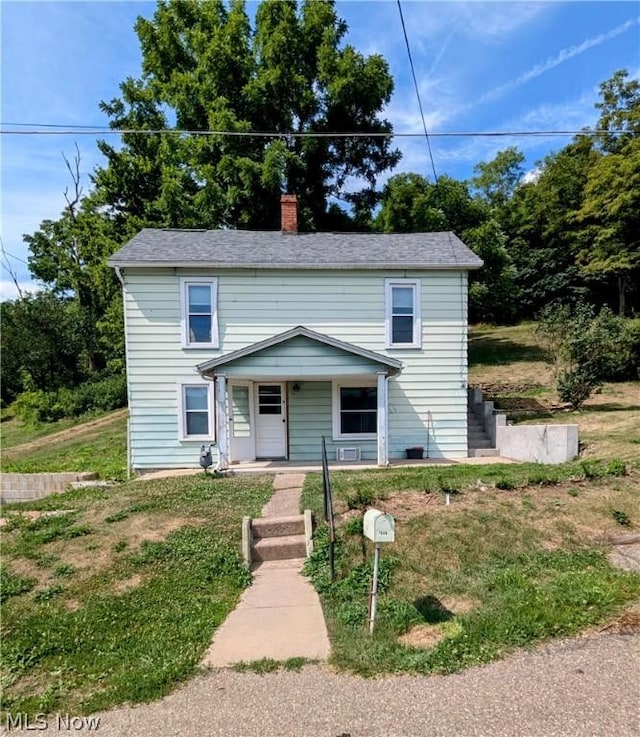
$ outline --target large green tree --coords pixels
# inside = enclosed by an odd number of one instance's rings
[[[57,296],[49,291],[42,291],[35,294],[28,294],[12,301],[0,303],[0,316],[2,327],[0,342],[2,357],[0,364],[1,392],[3,404],[12,402],[21,392],[29,390],[49,390],[76,383],[84,377],[77,362],[77,353],[82,350],[81,322],[73,300]]]
[[[461,237],[467,231],[484,222],[489,215],[489,209],[479,199],[471,197],[467,184],[446,175],[439,176],[437,183],[432,183],[421,175],[414,173],[403,173],[391,177],[383,189],[380,210],[375,220],[376,229],[386,232],[421,232],[451,230]]]
[[[599,155],[594,157],[587,174],[583,199],[575,214],[580,246],[577,256],[577,261],[586,276],[614,281],[617,294],[619,314],[624,315],[627,311],[628,295],[636,292],[640,274],[640,82],[636,79],[629,79],[627,70],[620,70],[600,86],[601,99],[596,105],[601,114],[597,129],[607,132],[597,138]]]
[[[537,176],[531,181],[520,185],[515,191],[508,205],[503,212],[503,221],[507,237],[507,246],[516,270],[516,280],[520,290],[520,310],[522,315],[535,313],[552,300],[571,301],[585,294],[588,286],[576,263],[576,257],[580,246],[573,216],[582,203],[589,169],[595,157],[591,140],[584,135],[559,151],[551,154],[538,164]]]
[[[455,180],[445,175],[438,178],[437,183],[431,183],[423,176],[413,173],[404,173],[391,177],[383,189],[381,208],[375,220],[375,227],[385,232],[454,231],[484,262],[484,267],[470,276],[469,302],[471,319],[494,322],[509,321],[514,314],[517,294],[513,279],[514,273],[505,245],[505,237],[489,203],[479,197],[473,197],[466,182]]]
[[[497,153],[491,161],[478,163],[474,168],[474,176],[471,180],[471,186],[496,210],[496,214],[500,217],[508,205],[521,182],[524,174],[524,165],[525,158],[522,152],[515,147],[510,147]]]
[[[618,152],[600,156],[589,169],[582,204],[576,215],[576,220],[582,227],[580,234],[581,249],[576,257],[585,274],[613,278],[617,287],[619,315],[625,315],[627,308],[627,296],[637,285],[640,278],[640,138],[631,138]]]
[[[253,30],[242,0],[233,0],[229,6],[218,0],[194,3],[171,0],[161,1],[152,20],[138,19],[136,27],[142,50],[142,77],[121,84],[121,97],[103,105],[113,127],[158,132],[124,134],[119,150],[103,141],[99,144],[109,163],[96,172],[96,184],[103,203],[120,216],[136,216],[139,223],[184,227],[278,228],[280,194],[285,191],[299,195],[302,228],[323,230],[352,220],[358,224],[366,223],[378,198],[375,186],[378,175],[398,162],[399,156],[387,137],[332,137],[333,133],[389,133],[392,125],[380,116],[391,96],[393,84],[386,61],[379,55],[365,56],[343,41],[347,26],[337,15],[333,3],[319,0],[264,2],[258,6]],[[231,131],[237,136],[214,135],[207,131]],[[297,137],[290,134],[316,133],[327,137]],[[276,135],[241,136],[245,133],[268,133]]]
[[[629,79],[629,72],[625,68],[615,72],[611,78],[603,82],[600,86],[600,99],[595,106],[600,112],[597,129],[606,132],[597,138],[601,147],[606,153],[619,153],[631,141],[640,135],[640,81],[636,79]]]

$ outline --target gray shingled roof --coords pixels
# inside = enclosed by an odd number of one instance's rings
[[[199,230],[144,229],[108,260],[109,265],[120,267],[172,267],[261,268],[441,268],[477,269],[484,263],[452,232],[397,234],[333,233],[317,233],[283,234],[279,231]]]

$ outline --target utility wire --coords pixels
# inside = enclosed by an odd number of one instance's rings
[[[397,0],[398,8],[409,60],[412,75],[417,99],[421,118],[430,159],[435,183],[438,184],[438,179],[428,134],[418,85],[416,76],[409,42],[404,19],[400,0]]]
[[[12,130],[0,127],[0,135],[26,136],[43,135],[87,135],[92,136],[101,135],[171,135],[212,136],[283,139],[289,138],[324,139],[368,138],[423,138],[425,133],[397,132],[296,132],[250,131],[167,129],[117,129],[88,126],[77,126],[66,128],[51,124],[43,124],[27,130]],[[585,129],[581,130],[527,130],[505,131],[469,131],[435,132],[428,134],[429,138],[500,137],[564,137],[578,135],[594,137],[606,134],[611,135],[624,134],[639,135],[635,132],[624,130],[598,130]],[[5,123],[1,126],[33,126],[31,124]]]

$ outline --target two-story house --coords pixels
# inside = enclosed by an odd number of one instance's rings
[[[359,459],[383,465],[404,457],[407,447],[423,446],[432,458],[455,458],[467,456],[467,272],[483,264],[453,233],[379,234],[329,233],[298,234],[296,197],[282,197],[282,231],[272,232],[144,229],[109,259],[123,283],[130,418],[128,444],[133,470],[197,466],[201,444],[213,444],[214,462],[222,469],[233,463],[267,458],[312,463],[320,459],[322,435],[333,459]]]

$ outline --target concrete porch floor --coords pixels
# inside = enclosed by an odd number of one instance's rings
[[[451,466],[461,464],[471,465],[510,464],[517,461],[497,456],[489,457],[450,459],[396,460],[390,462],[388,466],[381,467],[374,463],[362,462],[351,462],[345,463],[329,462],[329,471],[336,471],[388,469],[407,467]],[[279,461],[272,461],[266,460],[233,464],[228,469],[229,474],[270,474],[322,472],[322,463]],[[176,477],[203,473],[201,467],[195,468],[165,469],[141,474],[137,479],[143,481],[169,477]]]

